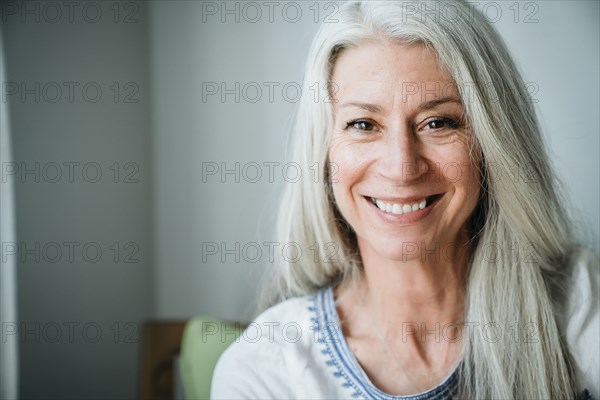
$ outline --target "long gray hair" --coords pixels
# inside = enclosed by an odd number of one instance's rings
[[[471,398],[571,398],[574,393],[572,362],[561,334],[556,315],[563,291],[560,283],[575,247],[570,224],[556,190],[557,185],[550,167],[534,111],[523,81],[502,40],[480,12],[463,2],[411,2],[353,1],[344,4],[334,17],[339,21],[322,25],[313,42],[306,67],[303,90],[290,143],[291,159],[300,164],[303,172],[313,171],[317,165],[322,175],[290,184],[285,188],[278,217],[278,240],[282,243],[294,243],[306,252],[301,258],[283,259],[268,274],[259,305],[262,309],[290,297],[308,294],[334,281],[347,280],[355,282],[360,278],[362,265],[354,233],[337,210],[331,194],[328,142],[333,116],[329,99],[332,70],[339,52],[376,38],[387,38],[404,43],[422,43],[432,48],[455,82],[464,104],[465,114],[481,155],[480,169],[482,186],[480,203],[473,216],[466,321],[515,327],[517,335],[504,333],[493,341],[472,330],[464,342],[464,359],[460,367],[462,395]],[[314,98],[315,88],[324,89],[318,100]],[[535,329],[535,341],[526,336]]]

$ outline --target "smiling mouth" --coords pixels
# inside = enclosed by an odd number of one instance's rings
[[[436,194],[419,200],[415,202],[408,204],[393,203],[385,202],[381,200],[371,197],[367,197],[367,199],[377,206],[381,210],[385,212],[400,215],[406,214],[421,210],[431,205],[437,201],[441,198],[443,194]]]

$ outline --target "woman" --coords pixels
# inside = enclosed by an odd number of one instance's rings
[[[415,13],[413,7],[442,10],[437,3],[373,2],[349,2],[339,10],[337,23],[323,25],[313,42],[305,75],[305,94],[316,84],[329,89],[327,98],[319,102],[306,95],[300,106],[292,143],[293,159],[309,171],[317,163],[325,169],[323,179],[307,179],[286,188],[279,216],[280,242],[298,244],[305,256],[289,258],[273,271],[263,298],[266,309],[242,337],[223,354],[214,372],[212,396],[216,398],[534,398],[598,398],[598,261],[595,255],[579,250],[560,200],[525,86],[498,35],[478,12],[460,1],[447,4],[436,18]]]

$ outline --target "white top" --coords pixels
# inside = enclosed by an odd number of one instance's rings
[[[395,396],[385,393],[374,386],[352,353],[341,331],[339,318],[335,306],[332,286],[327,286],[315,294],[287,300],[266,310],[252,322],[239,338],[223,353],[216,366],[212,380],[211,399],[344,399],[361,398],[426,400],[431,399],[445,399],[456,397],[458,382],[456,369],[436,387],[421,394],[409,396]],[[570,290],[565,321],[567,342],[576,362],[576,379],[580,393],[587,389],[594,398],[600,400],[600,349],[599,345],[600,325],[600,283],[598,258],[587,252],[580,255],[573,271],[573,284]]]

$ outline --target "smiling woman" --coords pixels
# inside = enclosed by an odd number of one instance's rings
[[[383,259],[408,261],[402,243],[420,243],[429,248],[457,243],[456,249],[466,249],[470,236],[466,223],[479,201],[478,157],[472,153],[473,142],[464,118],[464,113],[458,92],[449,97],[442,97],[441,93],[417,91],[408,96],[402,96],[402,82],[417,82],[419,87],[446,87],[453,80],[438,64],[434,52],[421,45],[410,46],[376,41],[342,53],[337,60],[332,79],[340,87],[333,104],[334,119],[329,148],[329,160],[338,166],[337,182],[332,184],[335,201],[344,218],[356,232],[363,263],[372,256],[377,257],[370,264],[383,266]],[[442,172],[442,167],[454,162],[462,167],[459,179],[451,179]],[[425,95],[436,97],[436,101],[427,101]],[[437,263],[433,266],[444,271],[446,267]],[[407,269],[392,268],[393,272]]]
[[[348,2],[339,11],[337,24],[324,24],[313,42],[306,69],[305,90],[315,84],[330,89],[331,103],[302,98],[292,139],[293,159],[307,170],[319,162],[326,177],[323,181],[303,180],[286,188],[279,217],[280,242],[297,244],[304,249],[334,245],[335,259],[301,258],[279,264],[264,288],[263,305],[266,310],[253,322],[269,328],[269,335],[233,344],[222,356],[215,371],[212,392],[214,398],[386,398],[434,399],[459,398],[599,398],[599,362],[598,257],[578,246],[557,191],[534,112],[521,79],[500,38],[480,14],[462,2],[452,2],[441,18],[421,18],[398,2]],[[526,164],[528,180],[501,174]]]
[[[335,297],[362,298],[371,303],[372,311],[361,315],[356,304],[340,302],[339,311],[346,321],[347,339],[359,361],[376,386],[388,393],[408,394],[419,393],[436,386],[454,368],[460,353],[460,342],[416,341],[399,346],[393,340],[405,321],[418,321],[431,329],[440,321],[459,324],[464,322],[460,317],[464,307],[463,292],[471,236],[468,221],[478,203],[480,190],[477,168],[479,157],[475,154],[458,92],[446,97],[434,91],[426,94],[436,99],[428,102],[422,89],[403,97],[402,83],[416,81],[418,87],[446,87],[452,78],[439,65],[434,52],[421,44],[403,45],[383,38],[340,53],[331,78],[340,87],[333,106],[334,119],[329,148],[329,160],[338,166],[337,180],[332,185],[335,202],[344,219],[354,231],[365,272],[361,288],[349,288],[339,284]],[[437,260],[433,250],[429,257],[407,250],[407,243],[430,249],[451,248],[452,252]],[[441,166],[456,162],[463,167],[459,179],[442,179]],[[367,332],[378,331],[381,326],[381,343],[373,342]],[[365,331],[352,332],[353,326],[366,326]],[[372,321],[360,322],[368,314],[375,316]],[[380,354],[372,351],[383,345]],[[385,357],[386,350],[394,357]]]

